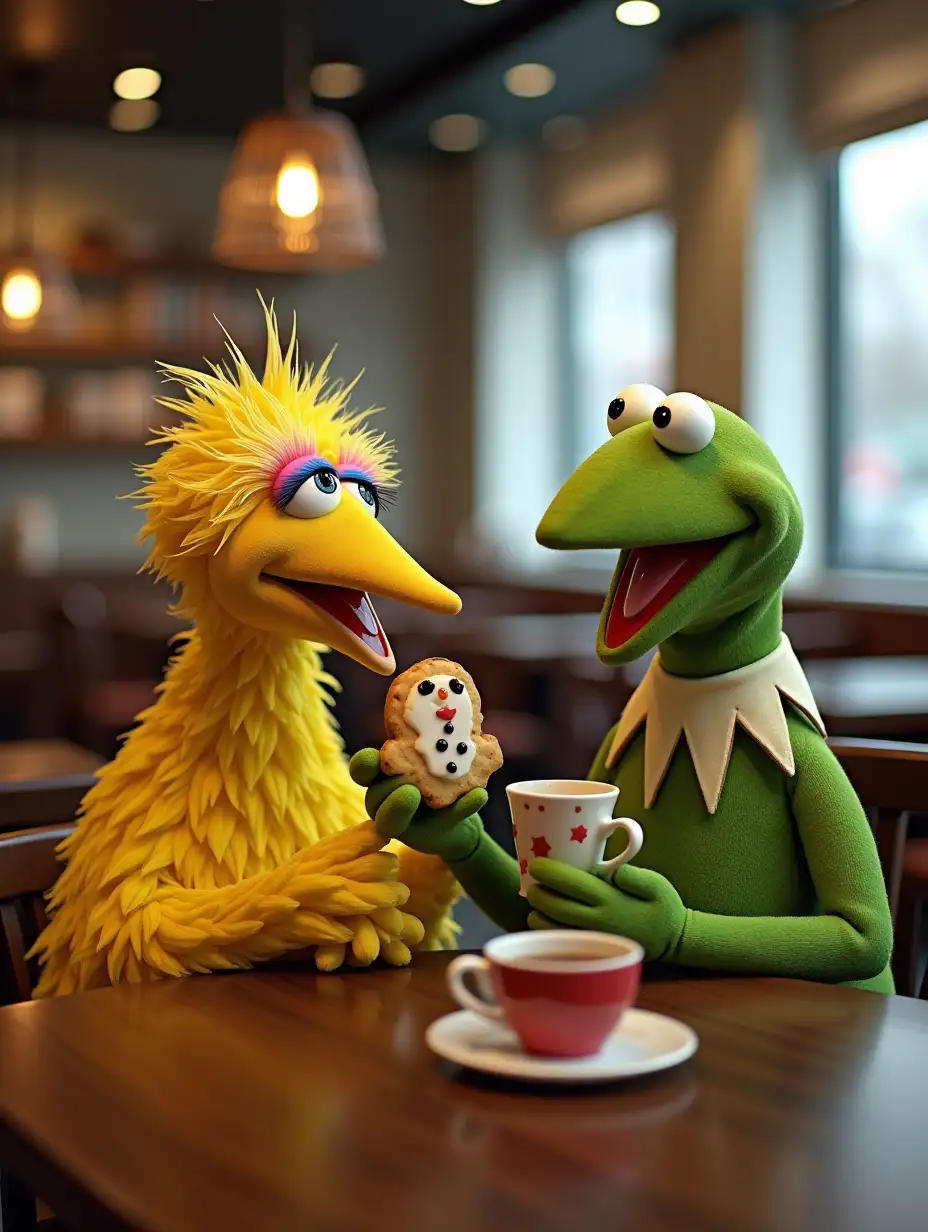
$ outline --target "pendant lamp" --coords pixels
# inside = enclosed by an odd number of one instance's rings
[[[12,246],[0,257],[0,324],[5,332],[21,334],[34,331],[46,334],[66,334],[74,328],[78,306],[77,294],[69,272],[61,260],[52,254],[37,250],[33,242],[35,134],[22,117],[16,137],[16,166],[12,180],[14,191],[14,234]],[[20,65],[15,69],[14,82],[22,94],[35,88],[38,78],[37,65]]]
[[[374,264],[384,253],[377,197],[357,131],[340,113],[313,108],[308,86],[310,64],[300,26],[301,0],[290,0],[285,30],[285,90],[288,106],[284,112],[264,115],[250,122],[240,135],[220,197],[219,218],[213,246],[214,257],[228,266],[272,272],[347,268]]]

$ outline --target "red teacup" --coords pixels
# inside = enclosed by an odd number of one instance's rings
[[[507,1021],[530,1054],[564,1057],[581,1057],[597,1053],[637,995],[643,957],[642,947],[630,939],[610,934],[577,930],[547,930],[504,935],[488,942],[483,955],[461,955],[448,967],[448,981],[451,993],[461,1006],[491,1019]],[[482,997],[476,997],[464,984],[467,973],[474,971]]]

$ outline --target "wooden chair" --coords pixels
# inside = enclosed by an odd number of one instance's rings
[[[913,815],[928,815],[928,745],[842,737],[829,740],[830,747],[841,763],[871,820],[884,873],[893,916],[895,939],[893,966],[897,989],[907,995],[918,996],[921,988],[921,925],[922,905],[928,894],[928,839],[908,839],[909,823]]]
[[[55,853],[59,844],[73,829],[72,824],[40,827],[0,835],[0,1004],[6,1005],[30,999],[37,975],[34,965],[26,961],[26,955],[47,923],[44,895],[56,881],[62,869]]]
[[[71,825],[41,827],[0,835],[0,1003],[7,1005],[30,999],[37,976],[36,964],[25,957],[47,923],[44,894],[55,882],[62,868],[55,855],[59,843],[74,829]],[[60,1232],[60,1227],[47,1210],[10,1174],[4,1173],[0,1175],[0,1228],[5,1232]]]

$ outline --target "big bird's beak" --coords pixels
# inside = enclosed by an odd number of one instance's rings
[[[368,596],[368,592],[442,614],[456,614],[462,606],[459,596],[432,577],[395,540],[360,499],[346,492],[338,506],[324,516],[309,519],[290,516],[267,501],[245,520],[213,562],[210,576],[222,602],[247,623],[291,636],[322,642],[380,673],[389,675],[396,669],[392,650]]]

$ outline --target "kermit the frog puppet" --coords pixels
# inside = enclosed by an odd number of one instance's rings
[[[574,472],[555,497],[537,529],[538,542],[555,549],[618,548],[621,553],[598,628],[597,653],[605,664],[619,666],[659,648],[618,723],[606,734],[588,777],[620,787],[618,810],[639,820],[646,836],[640,853],[609,880],[546,858],[530,863],[534,885],[520,898],[518,865],[485,832],[478,814],[487,794],[474,790],[447,810],[430,811],[410,783],[380,777],[376,750],[363,750],[352,760],[352,774],[368,788],[368,806],[381,832],[446,860],[469,895],[502,928],[568,927],[616,932],[641,942],[648,960],[693,968],[844,983],[891,993],[891,920],[875,843],[860,803],[829,747],[811,691],[782,627],[782,587],[801,547],[802,517],[797,498],[772,452],[742,418],[689,392],[666,395],[652,386],[634,385],[621,392],[607,407],[608,440]]]

